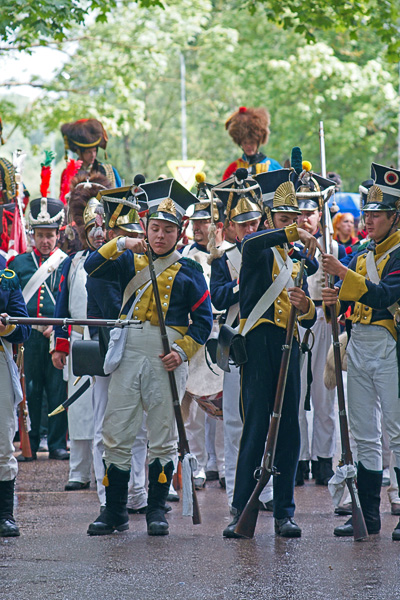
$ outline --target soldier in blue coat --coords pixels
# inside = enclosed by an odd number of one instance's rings
[[[380,495],[382,483],[382,420],[389,438],[389,445],[394,456],[396,477],[400,485],[400,422],[399,377],[400,347],[398,318],[400,291],[400,233],[398,229],[400,218],[400,170],[372,163],[373,184],[368,190],[366,202],[363,207],[365,226],[371,242],[356,253],[347,268],[332,255],[324,255],[322,260],[324,269],[330,274],[338,276],[341,280],[334,289],[324,288],[322,295],[325,305],[337,305],[337,314],[344,314],[350,305],[352,326],[350,340],[346,349],[348,362],[347,392],[350,429],[357,445],[357,479],[359,498],[369,534],[377,534],[381,529],[380,506]],[[335,536],[353,536],[353,526],[351,517],[346,523],[335,528]],[[391,535],[393,540],[400,540],[400,521]]]
[[[137,323],[128,328],[125,343],[119,348],[121,360],[112,373],[103,431],[105,466],[106,508],[89,527],[88,535],[103,535],[128,529],[127,497],[132,445],[142,422],[143,410],[147,412],[149,476],[148,507],[146,515],[148,535],[166,535],[170,531],[165,516],[165,503],[173,473],[177,439],[169,380],[167,371],[174,371],[179,392],[183,395],[187,376],[187,362],[206,341],[212,329],[212,316],[210,296],[200,265],[190,259],[182,257],[175,250],[185,209],[197,199],[173,179],[166,179],[141,185],[146,194],[149,209],[147,227],[148,241],[157,265],[163,270],[157,278],[171,350],[167,356],[163,354],[158,318],[148,269],[148,258],[144,253],[147,247],[144,240],[122,237],[114,239],[88,257],[85,267],[90,277],[104,277],[115,281],[124,291],[121,309],[121,319],[131,314]],[[129,292],[128,284],[136,274],[139,287],[133,292]]]
[[[246,335],[248,362],[243,365],[241,375],[241,408],[243,420],[243,430],[240,445],[232,507],[237,510],[235,517],[222,533],[226,537],[238,537],[234,530],[241,514],[255,486],[254,471],[260,466],[269,426],[269,418],[272,413],[281,360],[281,349],[285,342],[287,324],[291,305],[295,306],[300,314],[299,321],[308,328],[315,322],[315,307],[309,296],[305,277],[301,287],[295,287],[288,282],[275,297],[271,298],[263,313]],[[294,176],[292,169],[283,169],[257,176],[266,206],[267,223],[271,230],[257,232],[245,237],[242,246],[242,263],[240,273],[240,330],[242,331],[256,304],[278,276],[286,267],[294,280],[300,268],[300,259],[305,256],[290,244],[300,239],[305,242],[305,252],[313,257],[317,243],[315,238],[307,232],[298,230],[295,220],[299,213],[294,186],[290,179]],[[274,498],[273,507],[276,534],[286,537],[300,537],[301,529],[293,520],[295,508],[293,493],[300,443],[298,412],[300,393],[299,342],[294,338],[290,361],[274,464],[279,475],[274,478]]]
[[[12,357],[12,344],[22,344],[28,339],[30,332],[30,326],[24,325],[5,325],[0,322],[0,379],[1,383],[0,390],[0,536],[5,537],[19,536],[19,530],[15,522],[13,514],[14,488],[18,467],[17,462],[13,454],[14,450],[13,441],[15,433],[15,406],[22,398],[22,394]],[[25,303],[22,295],[18,279],[14,271],[8,269],[0,270],[0,314],[3,316],[24,317],[28,316]]]

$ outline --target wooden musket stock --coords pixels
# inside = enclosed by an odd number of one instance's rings
[[[342,453],[341,458],[340,465],[353,465],[353,459],[350,444],[343,382],[341,358],[340,353],[339,330],[337,318],[336,306],[334,305],[329,307],[329,312],[332,329],[333,350],[338,401],[340,432]],[[346,483],[352,500],[352,519],[354,540],[358,541],[368,537],[367,529],[359,500],[355,478],[351,477],[346,479]],[[333,254],[333,249],[332,236],[330,232],[330,214],[327,201],[322,212],[324,234],[323,239],[324,251],[328,254]],[[321,120],[320,125],[320,140],[321,172],[323,177],[326,177],[325,147],[323,123]],[[333,289],[334,285],[332,278],[327,277],[326,282],[329,287]]]
[[[18,407],[18,420],[21,452],[23,457],[28,458],[32,458],[32,454],[28,429],[28,410],[26,398],[24,363],[24,347],[22,344],[18,346],[17,365],[19,369],[21,386],[23,398]]]
[[[274,473],[274,462],[281,415],[285,391],[292,346],[297,313],[296,307],[292,305],[290,310],[286,332],[285,343],[282,349],[282,355],[278,381],[275,396],[274,405],[267,436],[266,446],[262,462],[262,466],[255,471],[255,479],[259,473],[259,476],[257,484],[241,515],[234,533],[246,538],[251,538],[254,536],[259,510],[259,498],[270,478]],[[294,285],[301,287],[303,278],[305,261],[302,258],[300,270]]]

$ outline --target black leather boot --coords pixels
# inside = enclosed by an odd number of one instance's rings
[[[146,515],[147,531],[149,535],[154,536],[169,535],[169,526],[165,516],[165,505],[168,495],[174,469],[173,461],[169,461],[166,465],[162,466],[160,461],[157,457],[149,466],[148,504]]]
[[[318,476],[319,467],[319,463],[318,460],[311,460],[311,473],[312,479],[316,479]]]
[[[0,537],[16,537],[20,535],[19,529],[15,522],[13,514],[14,494],[14,489],[15,479],[11,480],[5,481],[0,481]]]
[[[120,469],[112,463],[106,470],[103,482],[105,486],[106,498],[106,506],[95,521],[89,525],[87,532],[90,536],[101,535],[107,535],[117,531],[124,531],[129,529],[129,519],[127,510],[128,486],[130,475],[130,471],[125,471]]]
[[[307,460],[300,460],[298,463],[295,480],[295,486],[303,486],[305,481],[309,479],[310,468],[309,467],[309,461]]]
[[[382,482],[382,471],[375,471],[367,470],[359,461],[357,471],[357,484],[360,503],[364,517],[367,530],[369,534],[375,534],[379,533],[381,527],[380,512],[380,494]],[[336,527],[334,531],[335,535],[340,537],[345,536],[352,536],[353,532],[352,519],[350,518],[344,525]]]
[[[294,521],[292,517],[284,517],[286,518],[278,519],[274,519],[274,526],[276,535],[283,537],[293,538],[294,537],[301,537],[301,529]]]
[[[399,541],[400,539],[400,519],[396,527],[392,533],[392,540],[395,541]],[[400,490],[400,469],[396,467],[394,467],[394,472],[395,470],[397,482]]]
[[[315,480],[316,485],[320,485],[327,486],[329,481],[334,473],[332,467],[332,458],[324,458],[318,457],[318,467],[316,475]]]
[[[243,536],[234,532],[237,525],[241,515],[241,511],[234,509],[236,512],[232,520],[223,531],[223,537],[230,538],[242,538],[245,536]]]

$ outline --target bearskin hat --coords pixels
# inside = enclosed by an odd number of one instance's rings
[[[66,150],[70,149],[71,151],[76,152],[79,150],[84,150],[88,148],[99,147],[106,149],[108,138],[107,134],[101,122],[96,119],[82,119],[75,122],[63,124],[61,127],[61,132],[63,136]]]
[[[80,239],[84,247],[88,247],[85,233],[85,225],[83,216],[84,210],[89,200],[96,197],[101,190],[107,189],[111,189],[111,184],[107,177],[97,172],[93,172],[88,179],[87,175],[78,175],[73,178],[71,182],[70,193],[68,204],[68,219],[69,223],[74,222]]]
[[[226,120],[225,127],[229,134],[237,145],[241,146],[245,140],[250,140],[256,142],[258,147],[268,142],[270,119],[269,112],[264,108],[251,108],[241,107]]]

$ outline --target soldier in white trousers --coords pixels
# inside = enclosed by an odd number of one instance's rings
[[[84,249],[65,260],[54,312],[55,317],[62,318],[87,319],[87,299],[86,284],[87,274],[83,267],[88,254],[102,245],[105,237],[104,220],[100,210],[100,202],[94,198],[100,191],[110,186],[107,177],[95,172],[90,178],[80,174],[72,180],[69,204],[71,217],[77,225],[80,239]],[[90,488],[91,468],[93,456],[93,428],[92,389],[89,388],[68,408],[68,425],[70,441],[70,465],[68,482],[65,486],[65,491],[75,491]],[[51,351],[53,364],[57,369],[67,369],[68,397],[79,389],[74,385],[76,378],[73,372],[72,354],[71,349],[74,342],[90,338],[89,329],[78,325],[72,325],[70,337],[64,327],[55,327],[54,331]],[[86,377],[78,385],[84,385]]]
[[[18,464],[14,454],[13,442],[16,423],[15,412],[17,404],[22,400],[22,393],[17,370],[12,358],[12,343],[21,344],[30,336],[30,326],[24,325],[5,325],[0,322],[0,379],[1,383],[0,390],[0,537],[15,537],[20,535],[19,529],[15,521],[13,512],[15,479],[18,471]],[[22,294],[18,279],[14,272],[8,269],[1,269],[0,274],[0,316],[6,316],[10,314],[15,317],[29,317]],[[1,256],[0,267],[5,266]]]
[[[105,535],[129,529],[127,506],[128,486],[131,463],[131,449],[142,423],[144,411],[147,411],[148,451],[149,471],[148,506],[146,514],[148,535],[168,535],[169,527],[165,515],[165,505],[172,477],[177,447],[177,434],[168,371],[174,371],[178,390],[183,395],[187,371],[187,363],[206,341],[212,329],[212,314],[209,293],[200,265],[175,251],[184,212],[197,199],[173,178],[140,184],[146,195],[148,208],[147,233],[150,250],[154,256],[154,267],[159,274],[157,280],[171,351],[164,355],[154,296],[148,266],[147,245],[144,240],[123,237],[112,240],[88,257],[85,267],[89,276],[114,282],[125,293],[121,305],[121,317],[135,321],[126,330],[113,331],[106,359],[106,371],[112,372],[103,430],[106,497],[106,507],[88,529],[88,535]],[[134,193],[127,189],[122,204],[137,206]]]
[[[307,277],[310,296],[316,307],[316,321],[311,330],[313,335],[312,364],[311,404],[313,408],[313,419],[311,424],[304,406],[308,384],[307,379],[308,357],[305,358],[301,374],[301,392],[299,412],[299,418],[301,441],[299,462],[296,478],[296,485],[304,485],[304,479],[308,479],[310,458],[313,466],[313,476],[317,485],[326,485],[333,474],[332,461],[336,447],[335,390],[329,390],[324,386],[323,376],[326,359],[331,343],[331,325],[327,323],[322,306],[322,289],[325,285],[325,276],[321,264],[316,274]],[[327,197],[327,192],[335,185],[333,181],[324,178],[310,171],[307,179],[301,187],[295,192],[301,212],[297,221],[299,227],[312,234],[321,242],[322,238],[320,222],[322,215],[323,204]],[[340,259],[344,257],[345,253],[344,247],[333,241],[333,255]],[[303,340],[306,330],[300,326],[299,331]],[[315,259],[319,260],[320,252],[317,248]],[[311,436],[311,448],[309,440]]]
[[[357,481],[360,502],[369,534],[376,534],[381,530],[380,507],[380,496],[382,481],[382,440],[381,419],[383,419],[396,464],[394,468],[399,483],[400,479],[400,453],[399,346],[397,322],[393,317],[396,313],[400,296],[400,234],[398,230],[400,197],[400,171],[373,163],[372,172],[374,183],[369,189],[366,203],[363,208],[366,229],[371,242],[353,257],[347,268],[332,256],[324,255],[322,261],[327,273],[338,276],[341,281],[334,289],[323,288],[323,300],[327,306],[335,304],[339,315],[351,306],[352,332],[347,348],[348,370],[347,385],[350,428],[357,445]],[[353,536],[352,519],[334,529],[336,536]],[[393,540],[400,540],[400,521],[391,535]]]
[[[119,198],[123,198],[125,192],[123,187],[102,192],[100,197],[104,212],[107,239],[111,240],[121,236],[136,238],[144,238],[144,233],[137,211],[128,206],[119,203]],[[105,489],[103,482],[105,472],[103,460],[104,447],[103,440],[103,422],[108,400],[110,377],[96,377],[92,395],[94,419],[93,461],[97,487],[97,491],[101,507],[105,507],[106,500]],[[145,488],[145,465],[147,454],[147,432],[144,414],[142,425],[132,447],[131,470],[129,483],[127,508],[129,513],[145,513],[147,505],[147,492]],[[93,278],[89,278],[87,282],[88,302],[88,318],[95,318],[118,319],[122,294],[118,286],[107,281]],[[117,208],[120,212],[115,220],[112,217]],[[94,335],[102,335],[102,329]]]

